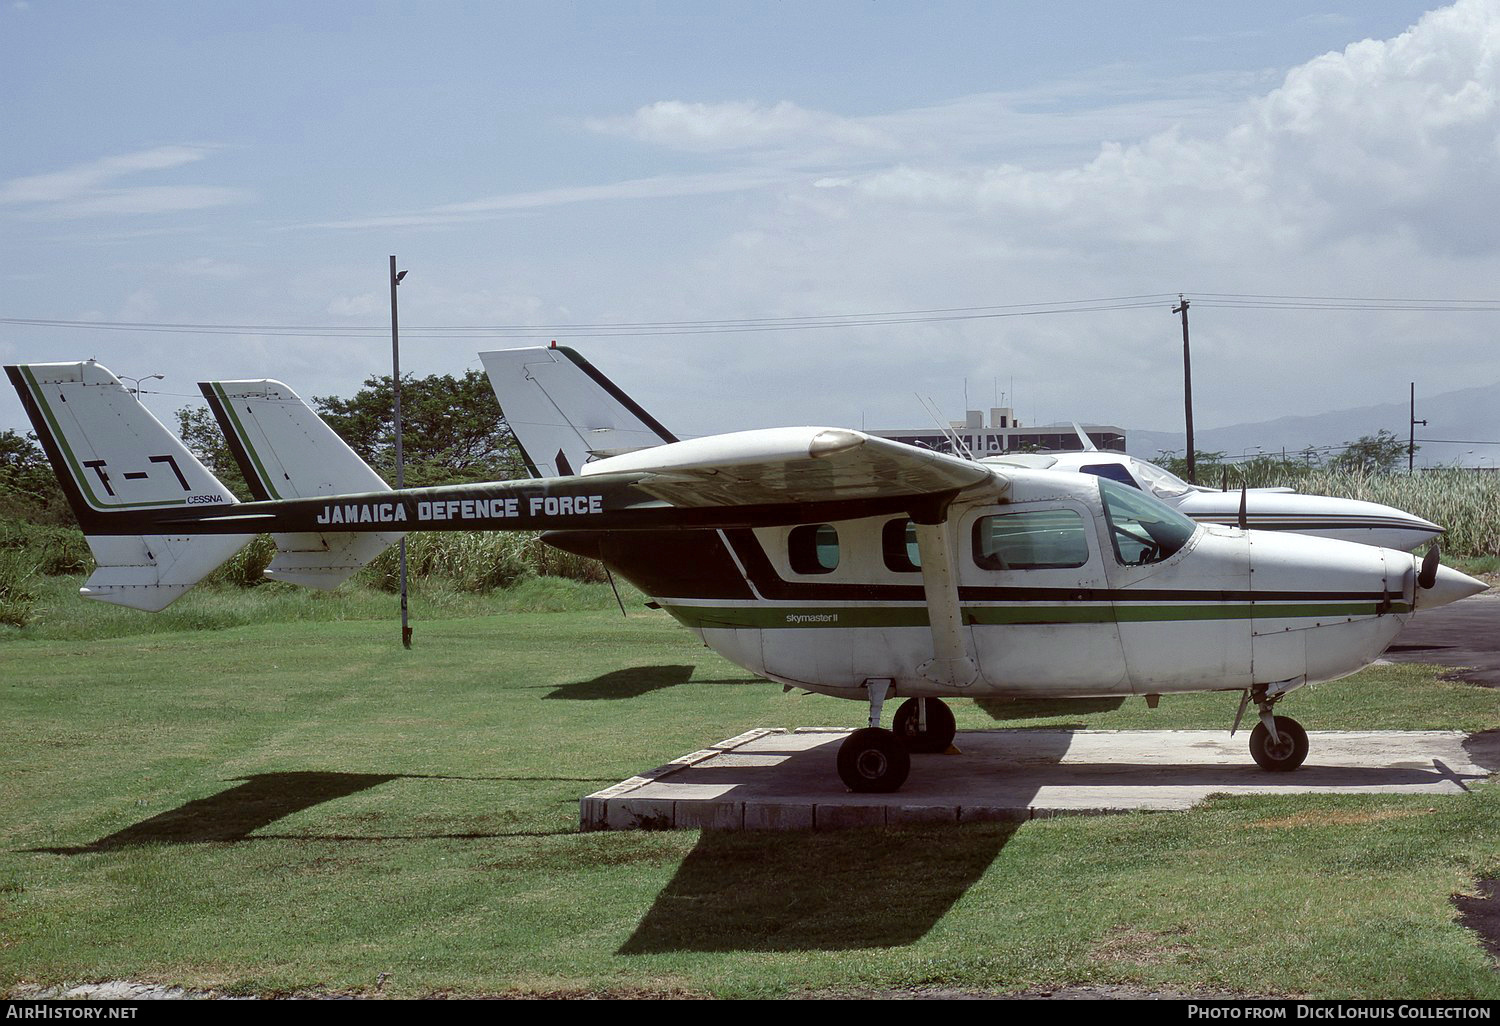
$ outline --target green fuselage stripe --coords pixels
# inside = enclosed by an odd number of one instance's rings
[[[963,619],[966,625],[1022,625],[1173,622],[1178,621],[1291,619],[1340,619],[1374,617],[1382,613],[1375,601],[1309,603],[1128,605],[1098,604],[1062,605],[964,606]],[[928,627],[927,608],[913,605],[859,606],[698,606],[665,602],[662,606],[684,625],[697,628],[762,629]],[[1385,612],[1400,614],[1410,612],[1409,604],[1395,601]]]

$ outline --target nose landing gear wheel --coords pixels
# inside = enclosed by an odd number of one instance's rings
[[[1270,733],[1263,723],[1257,724],[1251,734],[1249,744],[1252,757],[1262,769],[1275,772],[1289,772],[1301,766],[1308,753],[1309,743],[1306,732],[1298,722],[1290,718],[1277,716],[1274,720],[1279,743],[1271,740]]]
[[[905,744],[891,731],[873,727],[856,730],[840,746],[837,757],[837,768],[842,781],[853,791],[863,793],[888,793],[897,790],[908,776],[910,769],[910,758]]]
[[[919,703],[922,699],[910,698],[900,706],[893,719],[893,733],[903,741],[910,752],[921,753],[939,753],[947,751],[953,741],[956,731],[955,717],[950,708],[940,700],[933,698],[926,699],[926,731],[920,730]]]

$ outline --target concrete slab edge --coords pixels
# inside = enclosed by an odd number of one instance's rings
[[[675,809],[663,811],[662,806],[675,805],[675,801],[651,800],[636,800],[639,809],[622,806],[616,811],[628,818],[634,818],[634,825],[610,825],[610,811],[625,795],[673,774],[767,736],[786,734],[785,728],[757,728],[670,761],[666,764],[626,779],[580,799],[580,830],[584,832],[615,829],[675,829]],[[694,815],[702,815],[705,809],[694,809]],[[693,802],[693,806],[702,806],[707,803]]]

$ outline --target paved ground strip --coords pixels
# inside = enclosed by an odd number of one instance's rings
[[[732,738],[582,799],[581,829],[832,829],[855,826],[1021,820],[1053,815],[1113,813],[1136,810],[1185,810],[1214,793],[1458,793],[1500,768],[1500,735],[1434,731],[1310,732],[1311,753],[1305,766],[1291,774],[1265,773],[1250,761],[1244,732],[1231,739],[1226,731],[1101,731],[1046,729],[964,731],[957,739],[961,754],[914,755],[910,779],[896,794],[876,795],[848,793],[836,773],[836,752],[848,730],[811,729],[794,732],[761,728]]]

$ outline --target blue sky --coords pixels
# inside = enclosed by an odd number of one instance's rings
[[[578,348],[681,434],[804,422],[895,427],[925,424],[917,392],[952,416],[1011,392],[1025,421],[1087,420],[1169,430],[1180,420],[1175,292],[1194,298],[1195,398],[1201,427],[1399,400],[1414,376],[1421,394],[1500,381],[1492,349],[1494,312],[1242,309],[1209,294],[1486,299],[1496,295],[1500,223],[1491,210],[1500,180],[1500,0],[1466,0],[1428,15],[1422,3],[520,3],[114,4],[0,0],[0,318],[159,325],[311,326],[303,335],[0,324],[0,360],[25,363],[95,357],[122,375],[167,374],[150,403],[164,420],[207,378],[280,377],[305,395],[346,394],[389,366],[389,338],[339,332],[388,324],[387,255],[401,258],[404,369],[420,374],[477,368],[476,351],[559,339]],[[1137,309],[770,331],[606,337],[571,325],[796,317],[1053,303],[1150,295]],[[0,394],[0,428],[25,426],[16,398]],[[495,328],[474,338],[436,329],[457,324]]]

